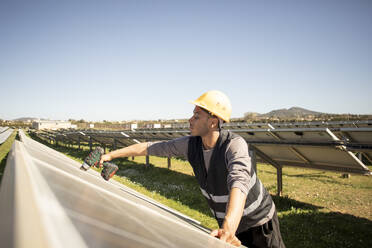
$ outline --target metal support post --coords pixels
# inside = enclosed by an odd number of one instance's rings
[[[257,171],[256,153],[254,148],[253,146],[249,146],[249,153],[251,160],[251,165],[253,169],[256,173],[256,175],[258,174]]]
[[[149,155],[146,155],[146,167],[150,166],[149,165]]]
[[[90,136],[89,141],[90,152],[92,152],[92,139]]]
[[[258,156],[270,164],[274,166],[277,170],[277,195],[280,196],[282,195],[282,165],[281,165],[274,160],[271,159],[271,158],[261,151],[259,149],[255,148],[255,151]]]
[[[167,159],[168,165],[168,169],[171,169],[171,157],[168,157]]]
[[[280,168],[277,168],[277,194],[278,196],[282,196],[282,167],[278,167]]]

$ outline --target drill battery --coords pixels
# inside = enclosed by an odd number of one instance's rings
[[[103,169],[101,173],[101,175],[105,180],[109,180],[116,172],[118,170],[118,166],[110,162],[103,162]]]

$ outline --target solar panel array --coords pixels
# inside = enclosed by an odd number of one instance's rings
[[[225,124],[224,128],[241,135],[247,142],[253,148],[259,153],[258,158],[262,160],[269,160],[274,163],[282,166],[287,165],[321,169],[364,174],[369,174],[369,170],[360,159],[355,156],[356,153],[360,154],[370,161],[372,156],[372,127],[356,127],[355,122],[338,122],[336,123],[313,123],[313,125],[318,125],[323,124],[329,126],[333,126],[333,129],[323,127],[317,128],[274,128],[275,124],[255,124],[239,123]],[[93,130],[49,132],[39,133],[39,135],[49,139],[78,143],[82,142],[89,143],[97,143],[115,149],[133,144],[139,142],[161,140],[169,140],[186,135],[190,135],[186,125],[177,128],[157,129],[140,129],[133,131],[93,131]],[[368,121],[358,122],[358,126],[372,124]],[[341,126],[355,126],[344,128],[335,128]],[[289,127],[291,123],[282,125]]]
[[[14,130],[8,127],[0,127],[0,145],[6,141],[13,132]]]
[[[56,151],[29,138],[20,132],[21,142],[15,141],[8,158],[0,193],[0,238],[3,247],[153,247],[233,247],[207,234],[209,230],[204,228],[197,222],[126,187],[112,180],[106,181],[94,170],[82,171],[79,163]]]
[[[6,130],[10,128],[8,127],[0,127],[0,133],[4,132]]]
[[[282,190],[282,166],[292,166],[315,169],[335,171],[343,173],[351,173],[372,175],[365,162],[372,163],[372,121],[361,121],[356,122],[283,123],[279,124],[261,123],[252,124],[244,123],[229,123],[223,125],[223,129],[229,130],[242,136],[248,143],[251,155],[256,158],[252,160],[271,164],[277,169],[278,187],[278,195]],[[169,140],[190,134],[187,124],[178,124],[177,127],[165,128],[141,129],[120,131],[68,130],[61,130],[57,132],[39,132],[35,134],[57,141],[79,144],[84,142],[92,147],[95,144],[115,149],[140,142],[163,140]]]
[[[223,125],[230,129],[236,127],[251,129],[256,129],[254,128],[263,129],[268,129],[291,128],[330,128],[328,129],[337,128],[345,128],[354,127],[358,128],[371,127],[372,129],[372,120],[363,120],[358,121],[324,121],[302,122],[283,122],[261,123],[227,123]]]

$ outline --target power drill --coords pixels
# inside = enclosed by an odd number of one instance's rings
[[[85,171],[89,169],[92,165],[93,166],[99,167],[99,164],[101,157],[104,153],[104,149],[101,147],[96,147],[84,160],[83,164],[81,165],[80,169]],[[101,173],[101,175],[105,180],[109,180],[116,172],[118,170],[118,166],[110,162],[103,162],[103,169]]]

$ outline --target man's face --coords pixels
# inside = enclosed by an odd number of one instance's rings
[[[193,112],[193,116],[189,119],[190,127],[190,131],[192,136],[200,136],[202,137],[208,134],[209,130],[210,120],[210,116],[207,112],[200,108],[201,107],[196,106]]]

